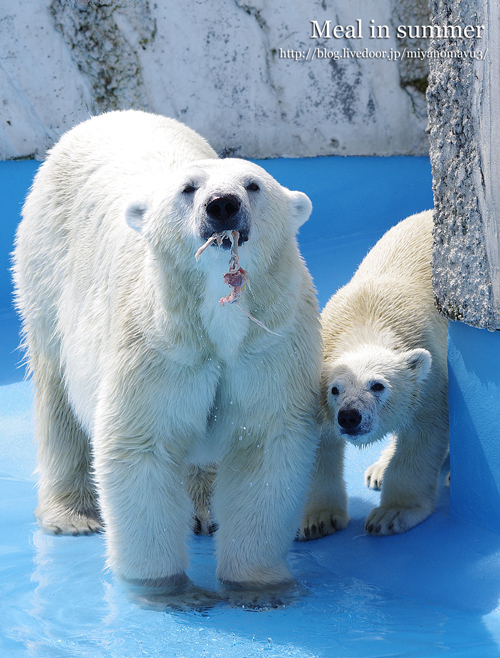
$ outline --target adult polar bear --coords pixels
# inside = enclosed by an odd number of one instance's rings
[[[366,520],[365,528],[370,534],[383,535],[405,532],[427,518],[434,510],[439,471],[448,449],[447,354],[447,321],[438,314],[434,306],[431,278],[433,212],[427,211],[408,218],[389,230],[364,259],[352,280],[331,298],[321,315],[324,350],[321,402],[325,421],[323,427],[310,496],[303,516],[299,539],[310,539],[334,532],[348,523],[346,490],[342,475],[344,440],[360,446],[376,441],[393,432],[395,436],[378,461],[365,472],[367,486],[382,489],[380,506],[371,511]]]
[[[262,586],[292,579],[284,557],[295,533],[318,438],[314,413],[320,380],[321,358],[319,318],[311,278],[299,255],[295,233],[312,211],[305,194],[284,189],[259,166],[237,159],[220,160],[201,136],[173,120],[133,110],[93,117],[64,135],[40,170],[25,205],[17,236],[14,264],[17,303],[23,317],[25,341],[35,382],[40,483],[37,513],[40,525],[50,532],[76,534],[99,530],[101,514],[106,531],[109,565],[125,581],[161,587],[186,582],[186,538],[191,525],[192,506],[186,493],[187,464],[220,463],[213,503],[217,524],[218,578],[225,582]],[[229,243],[207,248],[197,262],[194,253],[214,233],[229,229],[239,231],[241,265],[251,278],[240,305],[266,325],[274,334],[251,322],[236,305],[221,306],[218,300],[229,292],[222,275],[228,267]]]

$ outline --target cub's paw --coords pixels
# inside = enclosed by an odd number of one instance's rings
[[[339,530],[344,529],[351,519],[346,512],[338,510],[322,510],[304,516],[296,536],[296,541],[306,541],[320,538],[334,533]]]
[[[376,490],[380,490],[382,485],[383,478],[387,464],[387,463],[380,460],[375,463],[366,469],[364,479],[365,485],[371,489]]]
[[[38,522],[41,529],[49,534],[60,535],[88,535],[101,532],[103,529],[102,522],[97,512],[87,513],[78,513],[71,511],[65,510],[54,513],[47,513],[38,515]]]
[[[426,519],[432,513],[432,509],[428,509],[418,506],[408,508],[396,507],[380,507],[374,508],[366,518],[365,527],[366,532],[372,535],[381,536],[397,534],[406,532]]]

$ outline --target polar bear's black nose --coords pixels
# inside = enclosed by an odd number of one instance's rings
[[[340,427],[348,432],[352,432],[358,428],[361,422],[362,418],[361,414],[355,409],[341,409],[338,414],[338,422]]]
[[[220,222],[221,230],[236,228],[232,226],[226,226],[226,223],[236,216],[240,207],[240,202],[234,195],[227,195],[214,198],[207,205],[206,210],[209,217],[216,222]]]

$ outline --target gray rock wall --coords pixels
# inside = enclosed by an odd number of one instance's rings
[[[500,30],[499,0],[431,0],[431,10],[434,24],[485,25],[484,37],[470,39],[458,38],[436,39],[431,45],[440,55],[439,59],[431,60],[427,94],[430,132],[430,154],[433,173],[435,209],[434,255],[433,272],[436,303],[441,313],[452,320],[460,320],[473,326],[493,330],[500,330],[500,269],[499,238],[500,206],[499,187],[500,120],[500,69],[498,61]]]
[[[118,108],[142,108],[182,120],[205,136],[219,152],[244,157],[421,154],[428,152],[425,97],[426,63],[415,59],[388,61],[388,53],[420,45],[417,39],[397,40],[394,32],[398,23],[428,22],[427,0],[385,0],[375,3],[364,0],[221,0],[204,2],[197,0],[4,0],[0,5],[0,159],[30,156],[43,157],[47,148],[68,128],[95,113]],[[346,26],[362,21],[362,38],[311,38],[311,20]],[[369,39],[369,21],[389,27],[389,38]],[[313,56],[312,52],[338,52],[339,58]],[[366,50],[375,55],[355,57]]]

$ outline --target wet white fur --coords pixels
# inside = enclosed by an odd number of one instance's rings
[[[25,206],[16,241],[15,268],[17,303],[23,317],[25,342],[36,387],[39,488],[37,515],[40,525],[50,532],[79,534],[105,527],[109,564],[120,577],[154,586],[182,583],[187,564],[186,539],[192,523],[192,505],[186,492],[190,464],[219,463],[214,502],[219,580],[265,585],[291,579],[285,558],[305,496],[317,440],[315,409],[320,380],[321,359],[319,318],[310,276],[299,255],[295,234],[312,210],[306,195],[283,188],[259,166],[236,159],[220,160],[202,137],[173,120],[135,111],[109,113],[83,123],[63,136],[39,171]],[[239,248],[241,266],[247,270],[251,287],[241,297],[241,306],[281,337],[268,333],[248,319],[236,306],[220,306],[219,299],[230,292],[221,279],[228,266],[229,252],[209,247],[197,262],[194,255],[204,241],[196,231],[208,197],[214,193],[238,194],[251,220],[249,241]],[[181,193],[188,182],[199,189],[192,195]],[[250,181],[259,183],[259,193],[245,189]]]
[[[431,279],[432,237],[432,212],[428,211],[405,219],[385,234],[365,258],[351,281],[330,299],[321,316],[324,353],[321,402],[324,420],[313,485],[302,522],[301,537],[306,538],[330,533],[348,524],[347,499],[343,477],[344,438],[359,446],[379,440],[389,433],[395,434],[391,443],[382,453],[380,460],[366,471],[365,480],[368,486],[382,489],[380,506],[371,511],[366,520],[366,531],[382,535],[404,532],[426,519],[434,509],[439,471],[448,448],[447,370],[446,355],[447,323],[434,308]],[[344,433],[338,422],[338,410],[346,407],[355,407],[362,412],[361,435],[350,437]],[[384,387],[382,391],[372,390],[372,385],[379,383]]]

